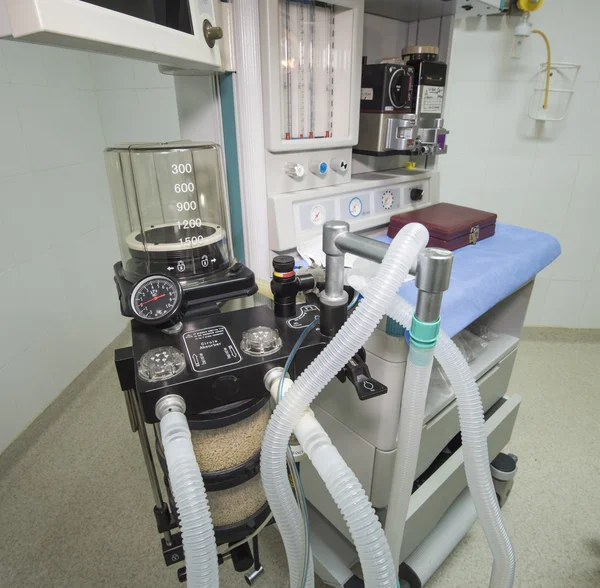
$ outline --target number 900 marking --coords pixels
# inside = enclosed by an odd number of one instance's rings
[[[177,202],[176,205],[177,211],[181,212],[183,211],[187,211],[196,210],[197,208],[197,202],[195,201],[186,201],[184,202]]]

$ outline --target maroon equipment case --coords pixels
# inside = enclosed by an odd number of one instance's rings
[[[412,222],[422,223],[429,231],[430,237],[428,247],[441,247],[452,251],[486,238],[493,236],[495,231],[497,215],[492,213],[448,203],[439,203],[426,207],[392,216],[388,228],[387,236],[394,237],[402,227]]]

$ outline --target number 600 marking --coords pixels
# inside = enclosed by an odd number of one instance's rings
[[[193,183],[190,182],[188,183],[174,184],[174,189],[175,193],[182,193],[193,192],[195,187]]]

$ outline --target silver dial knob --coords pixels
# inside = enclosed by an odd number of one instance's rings
[[[293,162],[289,162],[285,164],[284,169],[285,173],[290,177],[294,179],[301,179],[305,174],[305,170],[304,166],[298,163]]]
[[[213,26],[209,20],[205,19],[203,23],[203,32],[207,45],[212,49],[215,45],[215,41],[223,38],[223,32],[222,28],[217,26]]]
[[[330,166],[332,170],[340,174],[345,174],[349,169],[349,164],[347,160],[339,157],[334,159],[330,162]]]

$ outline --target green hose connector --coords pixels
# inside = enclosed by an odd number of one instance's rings
[[[386,334],[393,337],[400,338],[404,336],[405,330],[403,326],[388,316],[386,322]]]
[[[413,317],[410,331],[411,345],[423,349],[430,349],[435,347],[440,331],[440,317],[436,321],[431,323],[420,321],[414,314]]]

